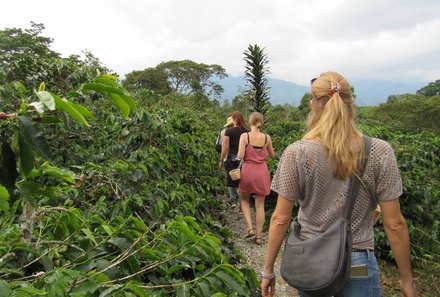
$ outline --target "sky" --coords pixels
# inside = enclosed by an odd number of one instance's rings
[[[80,54],[84,50],[90,51],[106,65],[122,77],[129,72],[155,66],[164,61],[189,59],[198,63],[221,65],[229,76],[241,76],[244,72],[243,52],[251,45],[258,45],[263,48],[269,60],[270,76],[307,86],[310,79],[328,70],[337,71],[349,79],[362,79],[398,82],[430,82],[440,78],[440,0],[434,0],[195,0],[21,0],[3,0],[0,6],[0,30],[7,28],[30,28],[31,21],[45,24],[45,29],[42,35],[53,38],[52,49],[66,57],[71,54]]]

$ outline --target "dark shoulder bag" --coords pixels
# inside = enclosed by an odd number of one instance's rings
[[[219,132],[217,138],[215,146],[215,150],[220,153],[221,153],[222,149],[222,145],[221,132]]]
[[[356,198],[359,191],[359,179],[351,177],[350,182],[350,194],[348,203],[345,207],[344,216],[340,218],[334,223],[323,233],[313,238],[305,240],[301,240],[299,236],[301,227],[299,223],[296,219],[292,222],[286,242],[281,264],[281,275],[286,282],[291,286],[313,297],[327,296],[332,296],[340,292],[349,280],[351,264],[352,237],[351,230],[350,221]],[[366,166],[371,148],[371,139],[364,136],[365,154],[360,174],[362,176]]]

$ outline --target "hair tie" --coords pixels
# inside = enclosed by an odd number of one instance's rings
[[[341,86],[339,82],[334,83],[336,84],[331,83],[330,91],[329,93],[331,98],[337,91],[339,93],[341,89]]]

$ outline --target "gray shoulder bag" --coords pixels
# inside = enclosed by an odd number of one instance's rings
[[[360,186],[359,179],[351,177],[350,182],[350,194],[348,203],[345,207],[344,216],[341,217],[334,223],[323,233],[313,238],[305,240],[301,240],[299,236],[301,227],[299,223],[296,219],[292,222],[288,236],[286,240],[284,252],[281,263],[281,276],[289,285],[313,297],[327,296],[332,296],[339,293],[349,280],[351,264],[352,237],[350,224],[351,216]],[[365,152],[364,158],[361,169],[360,176],[362,177],[366,166],[371,148],[371,139],[364,136]]]

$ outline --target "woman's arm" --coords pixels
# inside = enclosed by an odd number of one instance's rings
[[[410,245],[408,229],[404,218],[401,213],[399,199],[395,199],[388,201],[380,201],[380,205],[382,213],[384,228],[400,273],[400,283],[402,294],[402,296],[409,297],[413,297],[418,296],[411,271],[410,262]]]
[[[274,273],[273,267],[281,246],[289,227],[292,217],[292,212],[294,203],[280,195],[278,195],[277,204],[273,214],[271,218],[268,239],[268,245],[266,259],[263,270],[264,275],[268,275]],[[274,296],[275,292],[275,278],[269,279],[263,277],[261,285],[263,297],[270,296]]]
[[[242,133],[244,134],[241,134],[239,142],[239,147],[237,155],[237,158],[242,159],[243,159],[245,154],[246,140],[246,133]]]
[[[267,145],[268,149],[269,157],[272,158],[276,157],[275,156],[275,152],[274,149],[272,145],[272,141],[270,136],[268,134],[268,147]]]
[[[224,160],[229,151],[229,146],[230,140],[229,136],[224,135],[222,141],[222,145],[221,158],[219,163],[219,167],[220,169],[223,165]]]

